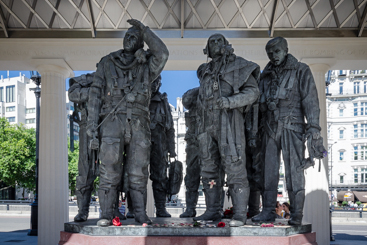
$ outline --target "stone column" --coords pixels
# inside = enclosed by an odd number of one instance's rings
[[[68,164],[66,110],[66,94],[65,79],[73,73],[67,69],[60,66],[49,64],[43,64],[36,67],[41,76],[41,102],[40,125],[39,178],[39,201],[38,224],[38,244],[43,245],[58,244],[60,237],[60,231],[64,231],[64,223],[69,221],[68,212]]]
[[[316,232],[317,242],[319,244],[330,244],[330,223],[329,219],[328,178],[328,161],[325,157],[321,162],[321,171],[318,173],[319,161],[315,159],[315,167],[307,169],[305,172],[306,182],[306,196],[304,208],[304,215],[303,222],[312,223],[312,230]],[[302,60],[309,65],[315,80],[318,92],[320,111],[320,125],[322,129],[321,134],[323,138],[325,149],[328,149],[327,144],[327,121],[325,82],[325,74],[330,68],[329,64],[321,63],[312,63]]]
[[[155,217],[155,208],[153,192],[152,186],[152,182],[149,177],[147,187],[147,204],[146,208],[147,214],[149,217]]]

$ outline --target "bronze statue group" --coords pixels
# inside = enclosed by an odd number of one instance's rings
[[[195,220],[219,221],[222,217],[223,186],[226,185],[233,204],[233,216],[229,226],[244,226],[248,215],[255,222],[275,222],[275,212],[281,152],[284,161],[286,181],[290,204],[290,225],[298,225],[302,223],[305,188],[304,168],[314,165],[314,158],[322,158],[323,149],[319,123],[319,104],[315,82],[308,66],[289,54],[287,41],[281,37],[270,39],[265,48],[270,61],[262,72],[257,64],[235,55],[233,47],[222,34],[214,34],[208,38],[204,53],[210,61],[199,66],[197,73],[201,86],[189,90],[181,97],[185,109],[186,131],[186,210],[180,217],[191,217]],[[126,33],[123,42],[123,48],[102,58],[98,64],[96,72],[70,79],[69,97],[80,113],[80,149],[76,192],[79,211],[74,220],[80,222],[87,220],[91,194],[95,177],[100,176],[98,194],[102,214],[97,226],[110,226],[114,217],[126,218],[118,212],[119,191],[126,194],[129,210],[128,217],[134,217],[136,222],[151,224],[146,212],[148,175],[150,171],[157,217],[170,217],[165,206],[168,189],[167,169],[169,160],[176,156],[172,116],[166,94],[159,92],[161,81],[160,74],[170,56],[167,47],[149,28],[137,20],[127,20],[132,26]],[[200,180],[205,194],[206,210],[202,215],[196,217],[196,208]],[[305,158],[306,140],[308,144],[309,158]],[[260,213],[260,196],[263,208]],[[148,50],[142,49],[146,43]]]

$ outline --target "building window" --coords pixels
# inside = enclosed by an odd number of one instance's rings
[[[358,183],[358,169],[354,169],[354,183]]]
[[[26,108],[26,114],[36,113],[35,112],[35,108]]]
[[[361,160],[367,160],[367,146],[361,146],[360,154],[361,153],[360,155],[361,157],[360,161]]]
[[[35,122],[35,118],[31,118],[33,119],[26,119],[26,124],[34,124]]]
[[[74,107],[72,106],[70,106],[70,110],[73,111],[74,111]]]
[[[361,102],[361,108],[360,115],[367,115],[367,102]]]
[[[339,130],[339,139],[343,139],[344,137],[344,130]]]
[[[359,94],[359,90],[360,82],[354,82],[354,94]]]
[[[367,82],[364,82],[364,93],[367,93]]]
[[[357,116],[358,114],[358,103],[354,103],[353,106],[354,104],[354,116]]]
[[[343,83],[339,83],[339,94],[343,94]]]
[[[354,160],[358,160],[358,146],[354,146]]]
[[[339,116],[342,117],[343,117],[343,109],[339,109]]]
[[[8,122],[15,122],[15,117],[9,117],[7,118]]]
[[[358,125],[355,124],[354,127],[354,138],[358,138]]]
[[[353,83],[354,87],[354,92],[355,94],[359,94],[359,82],[355,82]]]
[[[339,152],[339,160],[342,161],[344,160],[344,152]]]
[[[14,102],[15,102],[15,85],[11,85],[13,86],[7,86],[6,89],[6,101],[7,103]]]
[[[344,176],[340,176],[340,183],[344,183]]]
[[[363,115],[364,113],[364,104],[366,103],[362,102],[361,101],[360,115]]]
[[[0,87],[0,102],[3,102],[3,87]]]
[[[6,112],[11,112],[15,111],[15,106],[9,106],[11,107],[6,107]]]
[[[360,129],[361,134],[360,137],[365,138],[363,137],[367,137],[367,124],[361,124],[361,131]]]
[[[361,183],[367,183],[367,169],[366,168],[362,168],[361,171]]]

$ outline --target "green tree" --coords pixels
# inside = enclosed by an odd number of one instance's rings
[[[31,128],[29,129],[22,125],[16,124],[12,125],[4,118],[0,118],[0,180],[10,186],[18,185],[31,191],[35,191],[35,168],[36,146],[36,136],[35,129]]]
[[[69,184],[69,189],[71,190],[71,194],[74,195],[76,188],[76,178],[78,175],[78,171],[79,151],[79,141],[74,141],[74,150],[75,151],[71,152],[70,147],[70,139],[68,139],[68,164]],[[98,189],[99,182],[99,178],[98,176],[94,182],[94,190]]]
[[[68,164],[69,184],[69,188],[71,191],[72,195],[74,194],[76,187],[76,178],[78,175],[78,170],[79,150],[79,143],[78,141],[74,141],[74,149],[73,153],[70,149],[70,141],[68,138]]]

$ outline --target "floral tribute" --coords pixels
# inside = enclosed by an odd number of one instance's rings
[[[201,223],[197,221],[195,221],[193,225],[195,227],[200,227],[201,225]]]
[[[263,223],[263,225],[262,223],[260,227],[274,227],[274,224],[272,223]]]
[[[224,219],[225,218],[231,219],[233,215],[233,207],[229,207],[231,208],[226,209],[223,214],[224,215]]]
[[[116,216],[112,221],[113,225],[116,226],[121,226],[121,223],[119,217]]]
[[[225,223],[223,222],[219,222],[217,225],[217,227],[225,227]]]

